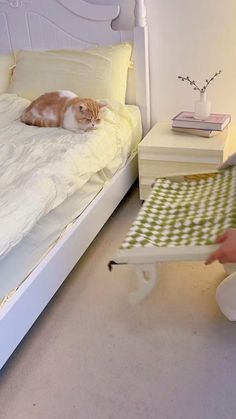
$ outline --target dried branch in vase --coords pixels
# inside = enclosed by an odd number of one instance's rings
[[[196,90],[200,92],[200,93],[204,93],[209,85],[214,79],[214,78],[220,74],[221,74],[222,70],[220,70],[214,74],[211,78],[205,80],[206,83],[205,84],[202,88],[199,87],[194,80],[191,80],[189,76],[186,77],[180,76],[177,77],[182,81],[186,81],[189,82],[190,85],[193,86],[194,90]]]

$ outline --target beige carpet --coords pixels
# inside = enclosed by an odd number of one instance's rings
[[[162,264],[161,269],[161,280],[149,298],[137,306],[130,306],[126,294],[135,286],[135,276],[131,266],[119,266],[108,272],[107,265],[127,230],[139,207],[137,185],[114,214],[25,339],[1,372],[0,393],[0,419],[173,419],[236,419],[236,324],[226,320],[217,307],[214,296],[216,287],[225,275],[219,263],[206,268],[202,263],[184,263]]]

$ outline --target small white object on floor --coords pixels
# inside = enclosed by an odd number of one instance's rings
[[[216,290],[216,300],[222,313],[230,320],[232,321],[236,321],[236,272],[233,272],[224,280],[219,285]]]

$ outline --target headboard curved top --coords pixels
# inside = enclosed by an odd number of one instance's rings
[[[133,42],[133,51],[134,71],[130,70],[128,78],[127,103],[134,103],[140,107],[144,133],[150,128],[149,71],[148,64],[148,38],[146,20],[146,12],[144,0],[135,0],[135,27],[131,31],[113,30],[111,26],[112,20],[119,16],[120,10],[120,5],[95,5],[82,0],[0,0],[0,53],[7,53],[22,49],[82,49],[102,45],[109,45],[127,41]]]
[[[89,4],[83,0],[77,0],[76,3],[72,0],[56,0],[62,5],[69,10],[74,12],[82,17],[89,19],[95,20],[99,21],[99,20],[103,21],[106,20],[110,22],[119,16],[120,10],[120,5],[103,5]]]

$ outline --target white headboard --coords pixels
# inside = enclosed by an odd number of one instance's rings
[[[132,103],[138,105],[141,111],[144,134],[150,127],[150,111],[148,49],[148,37],[146,21],[146,12],[144,0],[135,0],[135,26],[133,30],[127,31],[114,31],[111,26],[112,21],[120,14],[120,5],[97,5],[88,3],[83,0],[0,0],[0,53],[5,53],[21,49],[53,49],[60,48],[81,49],[99,45],[108,45],[131,40],[133,44],[133,51],[134,71],[130,70],[128,78],[127,103]]]

